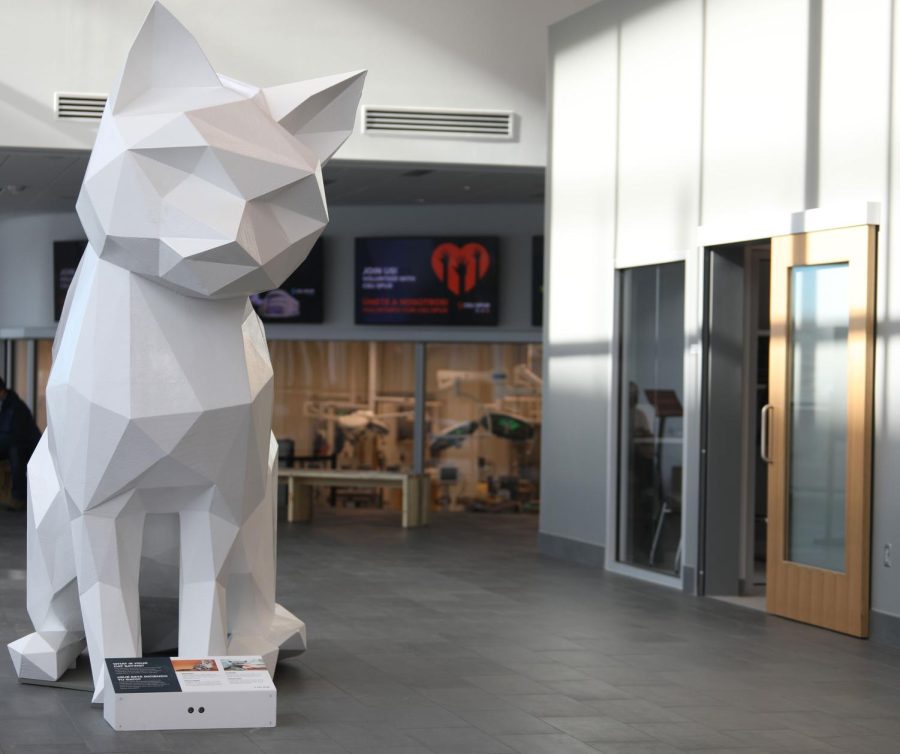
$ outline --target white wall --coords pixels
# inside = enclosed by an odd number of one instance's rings
[[[282,0],[167,0],[166,5],[195,34],[217,71],[260,86],[361,68],[370,70],[362,103],[380,105],[514,110],[520,118],[521,137],[513,143],[353,135],[340,154],[343,159],[439,162],[510,165],[544,165],[546,148],[545,101],[547,25],[589,4],[593,0],[461,0],[451,3],[440,0]],[[54,91],[107,93],[150,6],[150,0],[0,0],[0,18],[5,31],[0,49],[0,146],[85,149],[93,144],[96,126],[54,120],[51,108]]]
[[[363,207],[341,206],[330,208],[331,220],[323,237],[325,260],[325,325],[269,325],[269,337],[316,339],[364,339],[492,341],[507,340],[540,341],[541,330],[531,326],[531,258],[533,237],[543,233],[543,205],[432,205]],[[369,235],[454,235],[459,234],[492,235],[500,238],[498,327],[433,328],[354,326],[354,238]],[[52,215],[32,215],[0,220],[0,328],[53,328],[53,284],[52,241],[85,237],[75,213]]]
[[[894,54],[893,88],[887,99],[891,124],[889,157],[883,165],[889,169],[887,204],[879,239],[875,374],[874,505],[872,520],[872,608],[894,616],[900,616],[900,571],[897,567],[885,568],[882,558],[884,545],[891,544],[895,552],[900,540],[900,499],[897,494],[900,484],[900,405],[900,266],[891,257],[897,241],[895,227],[900,227],[900,62]],[[893,41],[900,39],[900,16],[895,11],[893,29],[887,22],[882,29],[880,48],[888,41],[883,38],[892,34]]]
[[[892,51],[900,26],[892,0],[607,0],[551,27],[551,140],[548,181],[549,310],[545,337],[550,381],[545,392],[546,417],[543,432],[546,464],[556,457],[571,459],[567,469],[590,468],[583,484],[544,469],[541,531],[603,544],[605,531],[598,511],[610,503],[615,480],[593,421],[574,428],[564,418],[575,416],[578,406],[610,427],[611,407],[606,369],[609,360],[601,346],[592,352],[597,374],[564,370],[557,344],[585,329],[612,337],[614,313],[610,292],[615,268],[687,258],[688,392],[694,392],[700,378],[696,326],[700,312],[697,226],[732,228],[817,207],[831,207],[859,201],[881,202],[883,211],[879,245],[872,608],[900,617],[900,567],[885,568],[881,557],[884,544],[900,547],[900,464],[900,266],[891,261],[892,224],[900,218],[896,196],[900,188],[900,62]],[[696,519],[689,520],[684,564],[696,564]],[[592,296],[585,298],[589,284],[572,272],[586,263]],[[696,498],[696,481],[685,480],[689,497]]]
[[[12,327],[45,327],[54,325],[53,278],[53,242],[85,238],[80,222],[74,213],[27,215],[16,217],[0,218],[0,329]]]
[[[867,0],[861,3],[853,0],[827,0],[822,26],[822,81],[820,97],[821,127],[818,143],[818,205],[823,206],[854,199],[869,200],[882,199],[888,168],[889,83],[891,71],[891,0]]]
[[[707,3],[703,153],[703,222],[738,220],[749,212],[794,211],[804,208],[806,113],[807,16],[809,0],[711,0]]]
[[[672,0],[661,4],[642,2],[630,4],[631,16],[620,27],[618,130],[618,195],[616,261],[618,266],[633,266],[644,261],[659,261],[661,255],[667,252],[677,259],[695,244],[699,200],[697,163],[699,158],[701,121],[700,112],[702,51],[702,0]]]
[[[599,547],[605,543],[607,433],[610,416],[608,412],[613,290],[611,274],[615,238],[616,78],[617,37],[615,29],[595,33],[576,23],[551,29],[551,47],[558,51],[551,63],[551,109],[570,116],[553,120],[549,156],[554,169],[548,174],[548,248],[563,250],[545,259],[545,362],[542,437],[542,501],[540,521],[541,533]],[[600,5],[587,12],[593,15]]]

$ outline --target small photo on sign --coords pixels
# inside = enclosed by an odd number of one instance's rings
[[[222,660],[223,671],[262,671],[267,670],[267,666],[263,661],[261,657],[253,657],[244,659],[240,658],[230,658]]]
[[[214,671],[218,671],[218,667],[215,660],[210,658],[204,659],[173,659],[172,664],[176,672]]]

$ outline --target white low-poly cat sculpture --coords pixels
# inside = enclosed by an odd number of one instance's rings
[[[327,222],[321,167],[353,130],[364,72],[260,89],[215,74],[196,41],[163,6],[155,4],[142,27],[105,109],[76,208],[90,240],[66,300],[46,393],[48,427],[29,465],[27,607],[35,632],[8,645],[19,677],[57,680],[88,643],[96,701],[103,701],[105,657],[139,657],[148,646],[177,647],[181,656],[261,654],[272,671],[279,654],[305,650],[305,624],[275,603],[276,444],[271,432],[273,374],[262,324],[248,303],[248,295],[277,287],[303,261]],[[178,619],[155,608],[167,595],[178,597]]]

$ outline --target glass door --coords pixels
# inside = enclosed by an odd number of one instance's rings
[[[771,319],[769,403],[763,408],[763,429],[760,452],[768,465],[768,512],[767,609],[771,613],[857,636],[868,634],[874,303],[876,227],[857,227],[772,238]]]

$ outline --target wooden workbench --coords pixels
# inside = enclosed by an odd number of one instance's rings
[[[420,526],[427,523],[428,516],[429,486],[427,476],[401,472],[284,468],[278,468],[278,480],[286,480],[288,487],[287,522],[311,521],[313,514],[312,486],[341,487],[399,487],[402,491],[402,527],[407,528]]]

